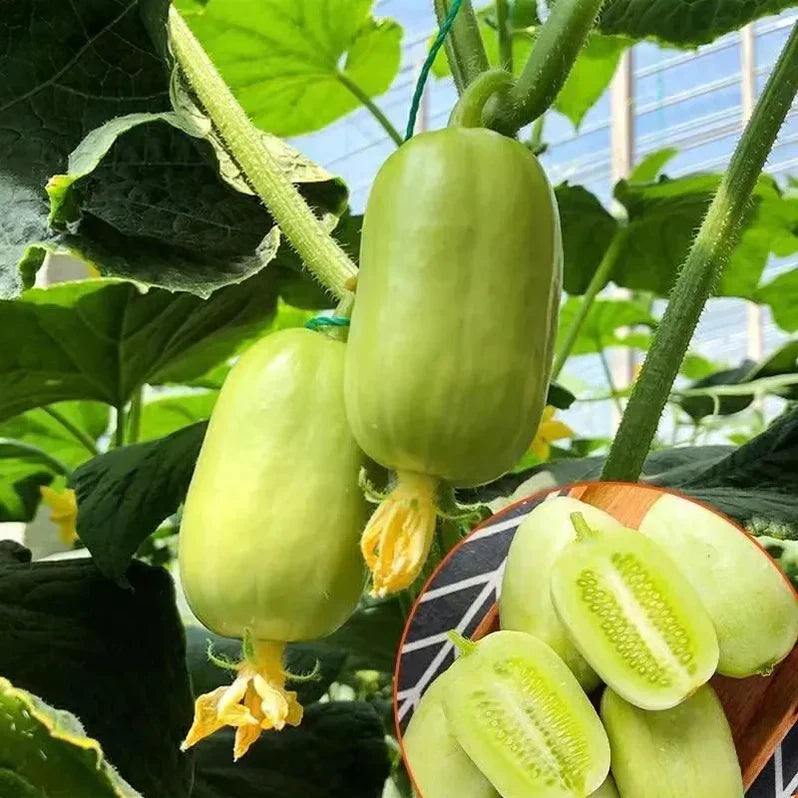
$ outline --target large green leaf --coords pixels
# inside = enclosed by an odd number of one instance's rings
[[[77,494],[78,506],[77,530],[80,537],[90,551],[98,568],[110,578],[121,581],[131,559],[141,544],[162,522],[176,511],[185,497],[206,428],[206,422],[198,422],[163,438],[112,450],[86,463],[74,473],[71,483]]]
[[[142,409],[140,435],[141,440],[151,440],[164,437],[186,426],[208,419],[218,397],[218,391],[202,391],[193,393],[170,395],[145,403]]]
[[[390,762],[381,719],[370,704],[352,701],[314,704],[308,708],[300,727],[265,733],[244,758],[234,765],[231,760],[232,732],[222,730],[198,745],[197,752],[197,774],[192,798],[294,798],[379,798],[390,771]]]
[[[93,456],[86,445],[43,409],[34,409],[0,423],[0,449],[0,521],[31,521],[39,502],[39,487],[50,483],[57,474],[63,474]],[[109,410],[106,405],[92,402],[64,402],[54,405],[53,410],[93,441],[97,441],[105,432],[108,426]]]
[[[190,361],[197,377],[234,352],[242,339],[267,328],[276,307],[275,280],[267,269],[244,283],[219,290],[209,299],[157,289],[142,293],[132,283],[103,280],[89,280],[29,290],[18,300],[0,300],[0,381],[5,386],[0,397],[0,420],[28,409],[67,399],[99,400],[115,406],[123,405],[141,383],[160,381],[164,375]]]
[[[22,284],[29,286],[46,250],[72,253],[94,264],[102,274],[135,278],[143,282],[207,295],[215,288],[245,279],[268,262],[278,241],[271,218],[259,201],[246,190],[207,122],[171,78],[165,40],[168,0],[99,0],[76,9],[53,0],[6,0],[0,15],[0,39],[6,42],[2,60],[6,67],[0,93],[0,204],[4,209],[0,230],[0,297],[15,295]],[[345,188],[281,143],[263,139],[290,176],[319,209],[340,213]],[[55,176],[51,186],[55,229],[48,228],[47,182]],[[170,86],[180,115],[171,113]]]
[[[321,3],[314,0],[212,0],[199,6],[195,0],[181,0],[178,4],[188,23],[255,124],[276,135],[288,136],[318,130],[361,105],[359,93],[371,98],[386,92],[399,70],[401,28],[392,20],[377,20],[369,13],[374,0],[327,0]]]
[[[88,737],[79,721],[71,713],[54,709],[37,697],[25,691],[14,688],[8,680],[0,676],[0,761],[5,762],[4,769],[0,770],[0,794],[16,798],[72,798],[76,795],[91,795],[97,798],[142,798],[115,771],[106,760],[99,742]]]
[[[126,574],[133,590],[123,589],[104,579],[89,560],[27,563],[5,559],[0,568],[0,672],[15,685],[78,717],[90,737],[100,741],[104,752],[127,782],[148,798],[188,798],[191,784],[193,759],[178,750],[192,717],[192,703],[185,661],[185,641],[176,609],[173,584],[166,571],[135,563]],[[60,793],[46,789],[46,795],[85,796],[105,795],[90,789]]]
[[[793,268],[778,276],[756,290],[753,297],[755,300],[766,303],[771,307],[775,321],[786,331],[791,332],[798,330],[798,268]]]
[[[617,232],[619,225],[614,216],[608,212],[594,195],[581,186],[570,186],[567,182],[557,186],[555,192],[561,219],[564,255],[564,289],[571,295],[584,294],[605,253]]]
[[[603,7],[599,28],[606,33],[627,35],[637,39],[652,37],[677,46],[690,46],[709,42],[725,34],[738,29],[761,17],[777,13],[795,5],[794,0],[759,0],[752,2],[745,0],[610,0]]]
[[[618,337],[617,332],[620,328],[639,325],[653,327],[657,322],[643,303],[635,300],[598,299],[594,301],[582,326],[571,351],[572,355],[587,354],[601,351],[611,346],[625,345],[625,340]],[[573,322],[575,316],[582,304],[582,297],[571,297],[561,306],[558,338],[560,343]]]

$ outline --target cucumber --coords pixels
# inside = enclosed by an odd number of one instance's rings
[[[616,785],[612,777],[608,776],[606,780],[597,791],[592,794],[590,798],[620,798]]]
[[[612,770],[621,798],[742,798],[744,792],[741,773],[729,725],[719,700],[711,686],[705,685],[686,701],[672,709],[655,712],[642,710],[627,702],[611,689],[605,691],[601,704],[601,716],[610,739],[612,755]]]
[[[592,705],[565,664],[546,644],[523,632],[501,631],[489,635],[476,644],[458,638],[462,655],[451,668],[452,678],[444,693],[444,711],[454,736],[468,755],[504,798],[586,798],[602,785],[609,771],[609,746],[606,734]]]
[[[718,670],[724,675],[738,677],[769,673],[794,647],[798,638],[798,598],[779,568],[753,539],[724,518],[696,503],[671,494],[663,494],[647,513],[640,526],[640,531],[663,547],[676,562],[704,603],[716,629],[720,651]]]
[[[718,641],[712,622],[696,592],[663,550],[642,534],[630,529],[595,531],[578,512],[573,516],[579,539],[564,548],[552,571],[551,588],[555,609],[580,652],[604,681],[627,700],[644,709],[667,709],[683,701],[712,676],[718,664]]]
[[[407,766],[420,798],[500,798],[491,784],[467,755],[449,729],[443,709],[443,697],[452,677],[451,668],[437,678],[424,694],[409,724],[402,741]]]
[[[510,547],[501,589],[499,608],[502,629],[521,631],[534,635],[550,646],[566,663],[586,691],[590,692],[600,684],[599,678],[572,643],[552,604],[550,589],[551,570],[564,547],[576,540],[576,534],[570,515],[575,512],[581,512],[592,527],[602,530],[622,529],[622,525],[610,515],[593,506],[569,497],[559,496],[545,501],[532,510],[518,528]]]

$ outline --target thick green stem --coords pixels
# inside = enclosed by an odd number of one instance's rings
[[[263,145],[261,133],[251,122],[178,12],[172,7],[169,13],[169,28],[172,51],[183,73],[231,154],[246,176],[252,187],[265,204],[281,229],[311,272],[337,297],[345,295],[345,283],[356,274],[356,268],[344,251],[329,235],[292,183],[282,172],[274,159]]]
[[[553,368],[552,380],[556,380],[560,374],[575,343],[597,295],[605,286],[611,274],[623,245],[626,234],[626,228],[622,228],[616,233],[589,283],[577,313],[566,333],[564,340],[556,355]]]
[[[740,226],[758,178],[779,131],[798,91],[798,22],[794,27],[740,140],[678,278],[665,314],[658,328],[602,472],[604,480],[635,480],[639,477],[666,402],[704,306],[723,272],[738,237]]]
[[[546,22],[541,26],[528,60],[513,90],[504,101],[492,101],[490,126],[510,136],[549,109],[566,80],[595,22],[604,0],[559,0],[553,6]]]
[[[510,73],[499,69],[486,71],[466,88],[450,115],[449,126],[474,127],[480,127],[483,123],[483,111],[488,100],[495,94],[507,90],[511,87],[513,79]]]
[[[513,36],[509,21],[509,7],[508,0],[496,0],[496,20],[497,26],[498,48],[501,67],[511,73],[513,72]]]
[[[480,74],[490,68],[481,36],[477,19],[470,0],[462,0],[461,6],[454,21],[450,32],[444,44],[448,61],[459,93],[463,92],[468,85]],[[434,8],[439,26],[441,26],[448,15],[453,0],[434,0]]]
[[[125,442],[126,422],[125,406],[120,404],[116,409],[116,427],[114,435],[114,447],[117,448],[123,446]]]
[[[138,442],[140,436],[143,390],[141,385],[134,394],[132,398],[127,421],[127,442],[131,444]]]
[[[362,88],[345,73],[339,71],[337,75],[339,82],[345,87],[367,108],[393,141],[399,146],[403,143],[403,137],[372,99],[364,92]]]
[[[87,434],[59,412],[48,406],[45,406],[40,409],[56,421],[68,431],[77,441],[81,443],[92,456],[96,456],[100,453],[95,442]]]

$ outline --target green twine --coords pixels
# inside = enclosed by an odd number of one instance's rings
[[[345,317],[329,316],[317,316],[307,322],[304,326],[309,329],[314,330],[325,327],[344,327],[350,325],[350,319]]]
[[[419,75],[411,105],[405,137],[405,142],[413,136],[418,112],[425,84],[434,61],[450,30],[461,5],[462,0],[454,0],[446,18],[440,28],[436,38],[432,45]]]

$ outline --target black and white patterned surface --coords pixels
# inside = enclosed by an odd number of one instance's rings
[[[403,644],[397,672],[397,719],[400,729],[404,731],[423,693],[436,677],[450,666],[454,659],[453,647],[445,633],[454,628],[466,637],[470,637],[498,599],[508,550],[518,525],[533,508],[547,499],[566,492],[559,488],[547,494],[540,494],[495,515],[475,531],[449,558],[444,566],[434,576],[420,600],[410,621]],[[793,798],[798,795],[798,724],[780,746],[755,783],[747,792],[747,798]]]

